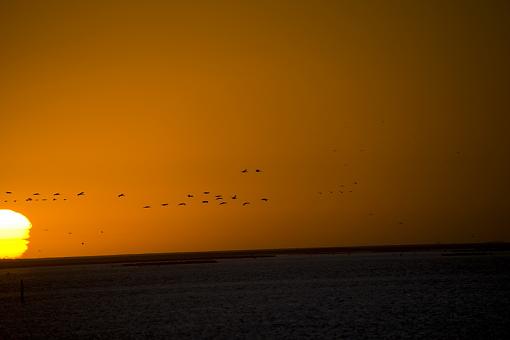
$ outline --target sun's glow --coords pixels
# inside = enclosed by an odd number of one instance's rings
[[[30,230],[32,226],[30,221],[23,215],[12,210],[0,209],[0,258],[16,258],[21,256],[27,250],[29,241],[28,241]]]

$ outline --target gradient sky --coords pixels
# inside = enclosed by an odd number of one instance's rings
[[[21,212],[32,221],[31,243],[24,257],[35,257],[235,249],[413,243],[509,241],[510,137],[510,1],[138,1],[0,1],[0,208]],[[241,201],[205,206],[198,203],[204,195],[188,200],[185,195],[204,191],[227,196],[236,193]],[[45,197],[60,191],[69,201],[23,202],[36,191]],[[88,193],[84,199],[75,197],[80,190]],[[191,203],[184,208],[175,205],[183,200]],[[240,207],[242,201],[252,201],[251,206]],[[124,199],[115,198],[119,192],[127,193]]]

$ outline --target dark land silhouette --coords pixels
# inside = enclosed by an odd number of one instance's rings
[[[186,261],[194,261],[228,259],[271,257],[282,255],[304,255],[337,254],[382,253],[399,253],[440,251],[442,256],[464,256],[489,254],[493,252],[510,251],[510,243],[502,242],[493,242],[489,243],[438,244],[381,245],[367,246],[333,247],[272,249],[192,252],[133,254],[98,256],[70,257],[27,259],[6,259],[0,260],[0,269],[54,266],[83,265],[134,263],[140,265],[144,263],[175,264],[182,264]]]

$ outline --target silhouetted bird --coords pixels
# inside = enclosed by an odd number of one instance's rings
[[[151,208],[151,206],[145,206],[142,208],[146,209]]]
[[[263,171],[260,169],[256,169],[255,171],[256,173],[260,173]]]
[[[177,205],[179,206],[185,206],[186,204],[187,203],[182,202]]]
[[[85,192],[81,192],[76,195],[78,196],[84,196],[85,194]]]
[[[207,200],[203,200],[202,203],[206,204],[209,203]]]
[[[35,193],[32,195],[37,196],[41,195],[39,194],[41,193]]]
[[[164,203],[160,205],[164,206],[168,206],[170,204],[166,203]]]
[[[56,198],[51,199],[54,201],[55,201],[58,199]]]
[[[215,195],[216,198],[221,198],[223,196],[221,195]]]
[[[57,196],[61,195],[59,194],[61,193],[55,193],[52,195]]]
[[[12,194],[12,192],[10,191],[6,191],[5,194]]]
[[[85,244],[85,242],[81,242],[81,245],[84,246]]]
[[[240,172],[245,173],[249,172],[248,171],[247,169],[244,169]]]
[[[218,204],[220,205],[227,204],[227,202],[223,201]]]
[[[241,205],[245,206],[250,204],[250,202],[245,202]]]
[[[218,200],[222,200],[224,198],[222,197],[217,197],[214,199]]]
[[[125,194],[123,193],[119,194],[116,196],[119,198],[125,197]]]
[[[47,199],[45,198],[43,198],[42,201],[47,201]]]
[[[188,194],[187,196],[188,198],[192,198],[195,197],[191,194]]]
[[[65,201],[67,201],[67,198],[62,199]]]
[[[29,202],[32,201],[32,198],[27,198],[25,201]]]
[[[261,198],[262,201],[268,202],[268,198]]]
[[[209,191],[205,191],[202,193],[206,194],[210,194],[210,192]]]
[[[237,199],[237,195],[236,194],[232,196],[233,201],[234,200]]]

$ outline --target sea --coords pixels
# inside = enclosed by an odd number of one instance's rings
[[[432,252],[344,254],[282,255],[271,257],[221,259],[213,263],[188,263],[168,265],[127,266],[121,263],[110,264],[0,269],[0,339],[340,339],[510,339],[510,252],[452,255]],[[20,283],[23,279],[24,295],[22,302]]]

